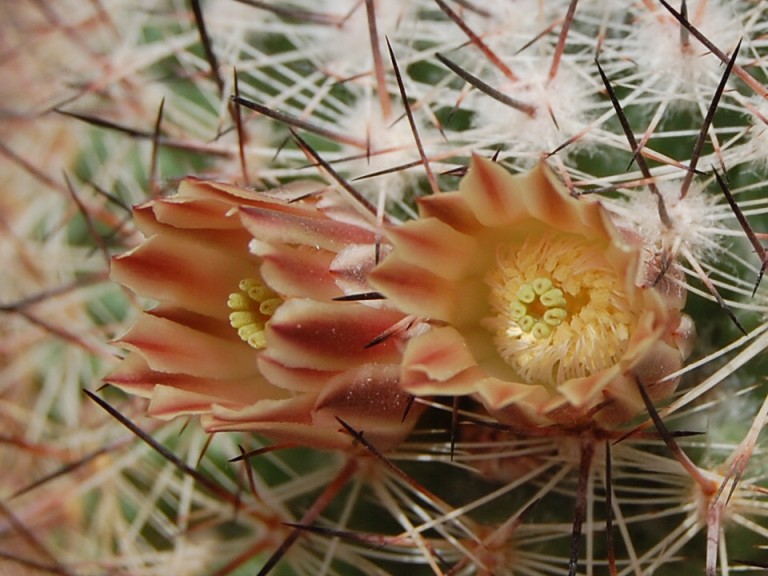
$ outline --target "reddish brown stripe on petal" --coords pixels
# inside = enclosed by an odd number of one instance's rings
[[[223,339],[236,341],[239,339],[233,333],[232,328],[227,318],[215,318],[196,313],[184,308],[177,307],[172,305],[161,304],[147,312],[155,317],[163,318],[188,327]]]
[[[154,236],[132,251],[117,257],[113,260],[111,278],[129,287],[140,295],[177,305],[199,313],[226,319],[228,312],[226,304],[228,294],[235,290],[240,279],[258,274],[255,260],[244,249],[239,254],[216,243],[203,244],[193,241],[188,234]]]
[[[156,383],[153,375],[155,374],[149,367],[139,352],[131,352],[104,379],[105,382],[112,384],[132,394],[142,397],[150,397]]]
[[[267,354],[285,366],[312,368],[318,370],[340,370],[359,363],[378,362],[390,362],[400,358],[393,338],[366,349],[366,344],[404,317],[401,313],[350,302],[321,303],[307,299],[294,299],[287,302],[278,309],[267,326]]]

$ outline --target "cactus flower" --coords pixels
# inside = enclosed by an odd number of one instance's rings
[[[665,378],[680,368],[692,330],[681,311],[686,295],[672,277],[653,283],[639,243],[615,227],[600,202],[589,197],[573,198],[542,164],[527,173],[513,176],[491,161],[475,158],[457,191],[422,198],[419,203],[421,217],[389,231],[394,250],[369,276],[370,283],[401,311],[424,319],[432,328],[410,339],[404,351],[401,385],[413,395],[473,395],[496,419],[515,425],[580,427],[594,421],[611,426],[638,413],[644,407],[635,380],[640,379],[655,400],[669,395],[677,385],[677,378]]]
[[[137,247],[113,260],[112,278],[158,304],[141,315],[119,342],[131,351],[106,381],[150,399],[150,413],[159,417],[199,414],[209,431],[236,430],[260,432],[274,440],[321,448],[349,446],[352,438],[339,432],[338,416],[383,448],[391,446],[407,435],[415,421],[417,409],[404,418],[409,397],[398,385],[401,353],[394,340],[370,348],[365,345],[404,317],[401,313],[380,305],[333,300],[365,285],[360,272],[374,264],[378,236],[373,225],[335,200],[329,191],[303,190],[300,200],[288,202],[283,193],[257,193],[227,185],[186,178],[174,196],[150,201],[134,209],[134,220],[146,239]]]

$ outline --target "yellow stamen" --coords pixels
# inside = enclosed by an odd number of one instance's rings
[[[228,298],[227,305],[232,311],[229,316],[230,325],[237,330],[239,337],[255,349],[262,349],[266,347],[265,327],[273,314],[283,301],[275,292],[261,281],[254,279],[245,279],[239,282],[239,291],[231,293]]]

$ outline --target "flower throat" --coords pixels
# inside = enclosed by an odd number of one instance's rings
[[[528,238],[523,244],[506,245],[499,248],[496,266],[486,277],[492,314],[482,323],[493,334],[493,341],[501,358],[526,382],[553,387],[568,379],[588,376],[616,363],[626,350],[631,330],[631,310],[617,274],[606,260],[600,247],[579,237],[563,235]]]

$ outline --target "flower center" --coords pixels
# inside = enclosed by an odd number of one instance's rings
[[[267,323],[275,311],[284,301],[270,288],[260,281],[255,279],[244,279],[239,282],[239,290],[229,295],[227,305],[232,311],[229,315],[230,325],[236,329],[240,338],[254,348],[261,350],[266,347],[265,328]]]
[[[632,331],[634,316],[622,286],[623,280],[605,258],[602,247],[577,236],[536,236],[520,244],[503,245],[498,250],[496,267],[485,278],[490,290],[491,316],[481,322],[490,331],[499,354],[526,382],[554,387],[569,379],[588,376],[617,363],[625,351]]]

